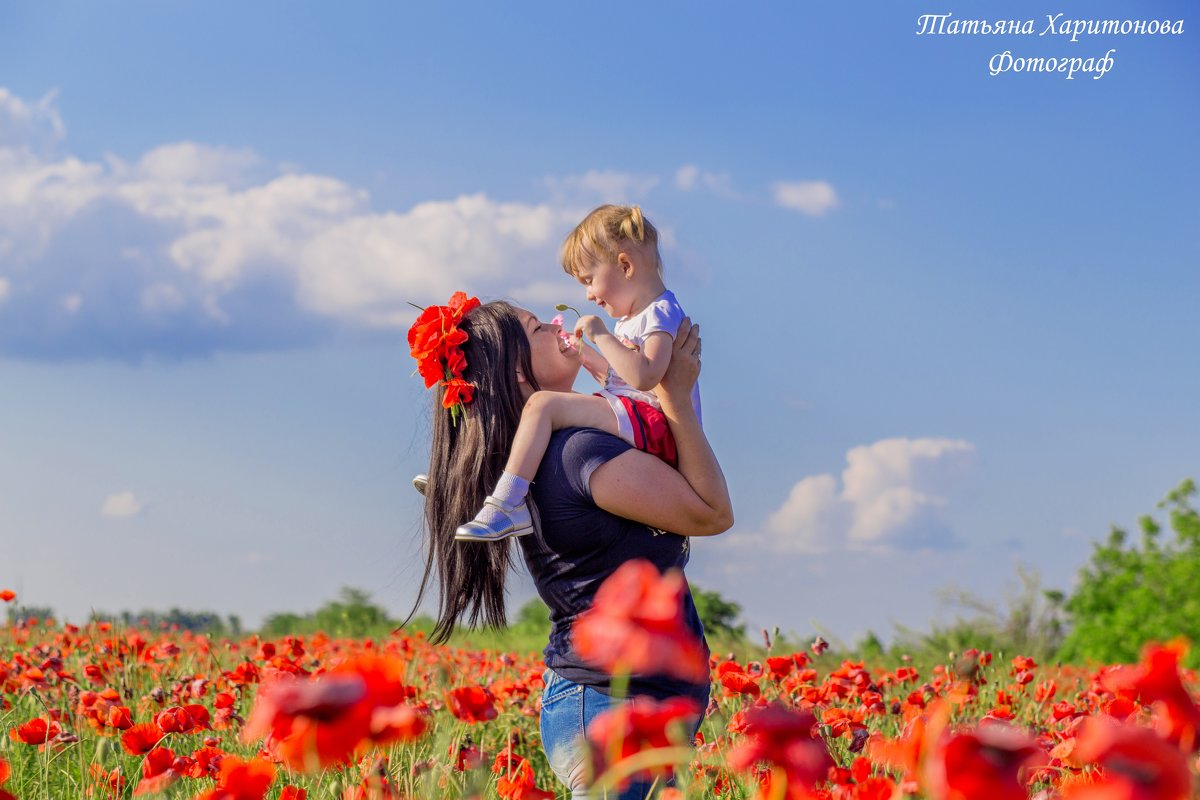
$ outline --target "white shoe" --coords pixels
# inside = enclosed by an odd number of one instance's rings
[[[534,528],[528,504],[524,499],[515,506],[508,506],[494,496],[488,496],[485,500],[485,506],[491,506],[500,513],[499,518],[486,522],[475,519],[457,528],[455,539],[459,541],[497,541],[514,536],[522,536],[533,532]]]

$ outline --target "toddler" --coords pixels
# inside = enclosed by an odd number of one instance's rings
[[[595,209],[567,236],[562,249],[563,268],[587,288],[587,299],[618,319],[611,334],[599,316],[583,315],[576,324],[575,336],[583,365],[605,388],[595,395],[545,391],[535,392],[525,404],[503,475],[475,519],[457,528],[455,539],[462,541],[494,541],[533,532],[533,525],[525,497],[554,430],[572,427],[589,427],[604,430],[676,466],[675,443],[653,390],[660,382],[671,358],[673,339],[685,314],[663,282],[656,230],[637,207],[606,205]],[[700,418],[699,386],[692,391],[693,404]],[[590,338],[598,353],[582,341]]]

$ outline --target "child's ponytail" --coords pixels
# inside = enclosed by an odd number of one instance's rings
[[[622,238],[635,240],[639,242],[644,241],[645,233],[645,221],[639,206],[635,205],[628,208],[628,213],[620,223],[620,231]]]

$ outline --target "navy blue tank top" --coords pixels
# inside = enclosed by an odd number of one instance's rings
[[[570,628],[576,618],[589,607],[600,584],[627,560],[648,559],[662,572],[672,568],[684,569],[689,557],[689,539],[684,536],[661,532],[602,510],[592,501],[590,475],[601,465],[632,448],[627,442],[596,429],[573,428],[555,432],[530,489],[540,517],[540,531],[519,538],[523,554],[540,596],[549,607],[552,630],[544,653],[546,665],[568,680],[608,693],[611,676],[584,663],[570,645]],[[634,675],[630,679],[630,694],[657,697],[687,696],[706,703],[709,684],[694,685],[669,676]],[[689,589],[684,598],[684,619],[697,638],[704,643],[704,632]]]

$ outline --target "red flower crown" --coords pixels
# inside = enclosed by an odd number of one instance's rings
[[[409,329],[408,338],[411,354],[417,361],[417,370],[424,380],[427,389],[439,384],[444,388],[442,406],[451,411],[452,423],[456,424],[458,417],[465,413],[465,406],[472,401],[475,385],[461,378],[468,363],[460,347],[468,338],[467,333],[459,329],[458,325],[466,314],[481,305],[477,297],[468,298],[463,291],[453,293],[447,306],[427,306]]]

